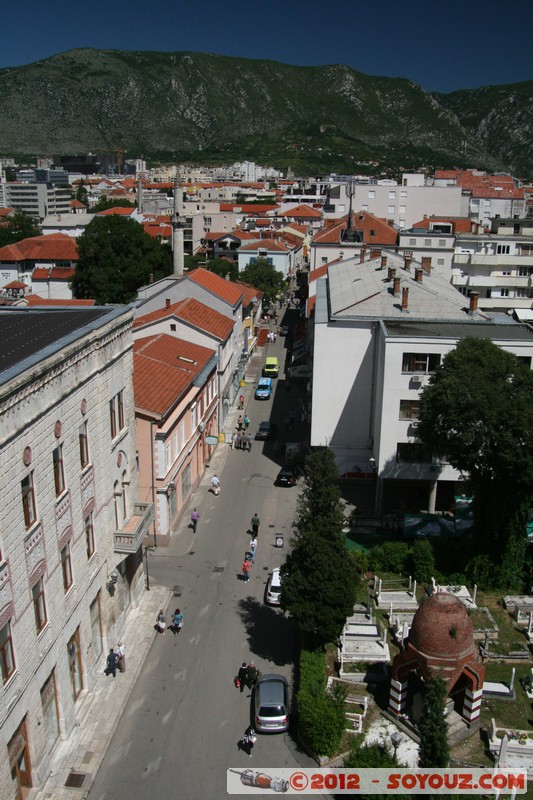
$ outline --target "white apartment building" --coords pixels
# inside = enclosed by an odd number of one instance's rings
[[[356,210],[367,211],[379,218],[385,219],[402,229],[409,228],[424,216],[468,216],[468,200],[460,186],[449,186],[419,185],[412,175],[404,174],[401,186],[392,181],[374,184],[342,183],[332,187],[329,193],[329,201],[324,214],[325,218],[340,217],[349,212],[351,192],[351,209]]]
[[[5,183],[4,188],[5,195],[4,202],[4,207],[12,207],[40,220],[51,214],[64,214],[69,213],[71,200],[70,191],[67,187],[52,186],[44,183]]]
[[[451,282],[460,291],[466,295],[473,291],[479,293],[479,303],[481,308],[504,311],[511,309],[531,309],[533,305],[533,219],[511,219],[493,219],[490,233],[460,233],[456,235]]]
[[[432,262],[432,268],[447,280],[451,280],[453,259],[455,250],[455,238],[453,221],[438,218],[428,219],[414,225],[411,229],[399,231],[398,252],[403,256],[409,257],[419,262],[424,258],[430,258]]]
[[[82,721],[102,674],[105,651],[122,637],[127,611],[137,604],[144,587],[141,545],[153,518],[153,506],[137,503],[137,475],[132,370],[132,309],[124,307],[79,309],[53,309],[5,308],[0,311],[0,334],[4,345],[0,353],[0,488],[3,504],[0,538],[0,796],[6,800],[24,797],[30,788],[42,786],[49,774],[51,753]]]
[[[440,275],[423,269],[416,261],[404,261],[397,254],[383,252],[383,260],[363,261],[349,259],[330,265],[326,277],[317,280],[314,332],[311,445],[331,447],[342,476],[364,478],[376,486],[376,514],[394,511],[403,506],[431,511],[449,509],[460,475],[452,466],[434,457],[416,437],[420,391],[444,356],[465,336],[489,337],[495,344],[533,363],[533,334],[529,327],[513,322],[494,324],[488,314],[479,311],[475,294],[468,301]]]

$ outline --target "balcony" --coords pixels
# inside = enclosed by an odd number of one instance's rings
[[[154,505],[151,503],[134,503],[132,515],[125,521],[123,529],[114,531],[114,553],[129,554],[137,552],[148,532],[150,527],[154,520]]]

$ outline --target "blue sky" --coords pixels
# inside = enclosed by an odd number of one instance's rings
[[[425,0],[271,0],[267,3],[247,0],[150,0],[128,0],[93,0],[83,3],[61,0],[4,0],[1,17],[2,41],[0,67],[21,66],[73,48],[84,47],[107,49],[174,51],[188,50],[259,59],[271,59],[302,66],[342,63],[366,74],[408,78],[434,92],[533,80],[533,0]]]

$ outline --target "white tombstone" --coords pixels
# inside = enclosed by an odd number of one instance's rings
[[[478,589],[477,584],[474,584],[472,600],[472,604],[474,605],[476,604],[477,590]]]
[[[415,579],[413,586],[412,596],[415,600],[416,598],[416,594],[417,582]]]
[[[510,692],[512,695],[513,691],[514,683],[516,672],[516,668],[514,667],[513,666],[512,670],[510,686]]]

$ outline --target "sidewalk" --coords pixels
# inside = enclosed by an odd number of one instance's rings
[[[105,653],[101,656],[99,671],[93,691],[84,698],[75,728],[66,741],[60,742],[53,755],[48,779],[42,788],[31,790],[28,797],[35,800],[85,800],[121,717],[155,636],[154,622],[159,609],[168,607],[172,594],[171,589],[151,583],[151,590],[144,592],[139,606],[128,614],[123,640],[126,650],[126,673],[118,673],[115,679],[103,674]],[[231,444],[221,442],[216,448],[212,458],[169,543],[169,549],[187,553],[195,536],[189,527],[191,510],[196,506],[202,515],[212,476],[221,472],[231,451]],[[236,428],[239,415],[244,414],[255,390],[255,386],[263,361],[266,349],[260,348],[254,352],[245,369],[246,385],[237,392],[245,396],[244,411],[239,410],[237,400],[228,414],[223,429],[229,436]],[[66,786],[69,777],[74,785]]]

